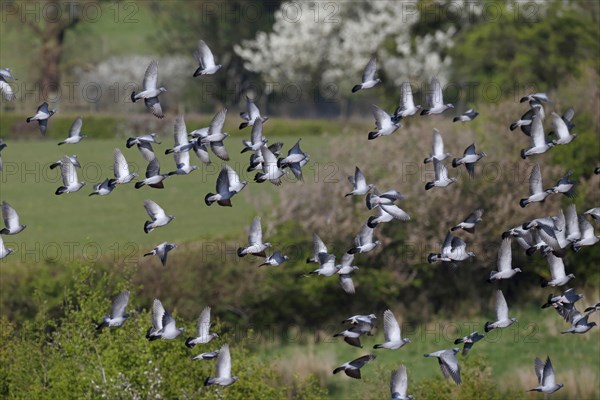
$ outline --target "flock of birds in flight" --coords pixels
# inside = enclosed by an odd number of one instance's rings
[[[512,238],[530,255],[539,250],[548,262],[551,278],[543,282],[541,286],[565,286],[575,275],[566,273],[563,259],[570,250],[577,251],[600,241],[587,217],[600,223],[600,208],[593,208],[579,215],[572,203],[564,213],[560,209],[557,215],[539,217],[504,232],[497,257],[497,271],[491,271],[488,283],[512,278],[522,270],[512,265]],[[353,275],[359,268],[353,264],[355,255],[369,253],[381,243],[373,238],[376,226],[396,220],[407,221],[411,217],[396,204],[404,198],[400,192],[392,189],[381,193],[356,166],[354,175],[347,177],[353,189],[345,196],[365,196],[366,208],[376,212],[361,227],[354,244],[342,257],[339,264],[318,235],[313,233],[313,255],[305,261],[318,264],[318,268],[306,274],[327,277],[337,275],[343,291],[351,295],[355,293]],[[188,132],[182,114],[176,117],[174,125],[174,145],[164,153],[173,154],[176,166],[174,171],[162,173],[152,145],[160,145],[156,133],[128,138],[126,148],[136,146],[147,163],[145,178],[137,181],[135,187],[164,188],[164,181],[174,175],[186,175],[199,168],[189,161],[192,150],[204,164],[210,163],[210,151],[223,162],[230,159],[224,143],[229,134],[223,131],[227,108],[215,114],[209,126]],[[240,114],[243,120],[238,129],[252,128],[250,140],[243,140],[242,153],[251,152],[247,171],[257,171],[254,181],[280,185],[282,176],[291,171],[298,180],[302,180],[302,168],[311,158],[300,149],[300,138],[285,157],[281,156],[282,143],[268,144],[262,128],[268,117],[262,116],[251,98],[247,96],[247,111]],[[531,106],[524,115],[510,126],[510,130],[520,129],[532,142],[532,146],[521,151],[521,158],[543,153],[558,145],[566,145],[574,139],[573,109],[568,109],[562,117],[555,113],[551,113],[554,140],[548,140],[544,132],[544,103],[551,102],[545,93],[535,93],[521,98]],[[437,78],[432,78],[427,96],[428,109],[414,104],[410,82],[402,83],[399,107],[391,114],[372,104],[376,128],[367,135],[369,140],[391,135],[401,127],[401,120],[419,113],[424,116],[439,114],[455,106],[443,102],[442,88]],[[473,234],[485,211],[478,209],[448,231],[439,253],[431,253],[427,258],[429,263],[439,262],[454,270],[464,261],[474,256],[463,239],[452,233],[459,230]],[[588,321],[589,315],[600,309],[600,302],[580,313],[574,304],[583,297],[570,288],[558,295],[550,294],[542,308],[553,307],[572,326],[562,333],[585,333],[597,324]],[[241,181],[236,171],[224,163],[217,179],[215,193],[205,194],[205,205],[232,206],[232,198],[243,190],[249,181]],[[263,240],[260,217],[255,217],[249,229],[248,246],[237,250],[238,257],[252,255],[265,258],[261,265],[279,266],[289,258],[279,250],[266,254],[272,244]],[[518,203],[523,207],[557,193],[573,197],[575,184],[568,173],[551,188],[543,189],[540,165],[534,165],[529,180],[529,196]],[[167,90],[158,86],[158,62],[152,61],[145,71],[142,91],[130,94],[133,103],[143,99],[147,109],[158,118],[165,117],[158,97]],[[183,331],[159,300],[155,298],[152,310],[152,325],[145,337],[150,341],[176,339]],[[434,128],[432,151],[423,163],[434,163],[435,180],[426,183],[425,190],[447,187],[458,179],[450,176],[443,161],[451,155],[445,152],[441,133]],[[194,356],[194,360],[216,359],[216,376],[206,378],[205,385],[229,386],[239,379],[231,374],[231,358],[228,344],[224,344],[221,348]],[[139,175],[131,171],[122,150],[115,148],[114,153],[114,176],[94,185],[92,195],[107,196],[118,186],[132,182]],[[342,322],[348,327],[335,335],[350,345],[362,348],[360,336],[371,335],[377,319],[376,314],[352,316]],[[63,183],[56,191],[56,195],[77,192],[86,185],[78,180],[76,168],[82,167],[75,154],[56,161],[49,168],[60,167]],[[399,322],[389,308],[383,312],[384,343],[373,345],[374,349],[397,350],[410,343],[410,339],[402,337]],[[456,347],[428,353],[424,356],[437,358],[442,374],[457,384],[462,383]],[[108,327],[119,327],[126,321],[130,291],[124,291],[114,298],[110,312],[97,326],[98,331]],[[555,382],[555,373],[549,357],[544,362],[536,357],[534,364],[539,385],[531,391],[552,393],[564,386]],[[196,336],[187,338],[185,345],[190,348],[210,342],[219,335],[211,331],[211,308],[205,307],[197,320]],[[507,302],[501,290],[495,290],[496,320],[485,323],[484,332],[505,328],[517,321],[509,315]],[[153,200],[145,200],[144,206],[151,220],[143,224],[145,234],[170,223],[174,218]],[[207,45],[201,39],[194,55],[199,65],[193,76],[215,74],[220,68]],[[406,365],[402,365],[391,374],[390,387],[392,400],[413,399],[407,392],[408,382]],[[2,210],[5,227],[0,234],[15,235],[26,229],[13,207],[4,200]],[[474,177],[475,165],[486,153],[477,153],[474,142],[466,148],[462,157],[453,159],[451,165],[455,168],[464,165],[470,177]],[[373,354],[368,354],[338,366],[332,373],[344,372],[349,377],[360,379],[362,367],[377,357]],[[361,83],[353,86],[352,93],[378,85],[376,59],[372,58],[365,67]],[[26,122],[37,121],[42,135],[46,133],[49,119],[56,113],[44,102]],[[86,137],[82,132],[83,120],[79,116],[72,124],[68,137],[57,144],[76,144]],[[14,79],[9,68],[0,70],[0,91],[9,102],[16,98],[7,80]],[[168,253],[177,246],[164,241],[144,256],[156,255],[165,267]],[[453,343],[463,343],[463,357],[485,336],[475,331]],[[480,114],[470,109],[454,118],[453,122],[470,122]],[[0,260],[14,251],[5,247],[0,235]],[[0,141],[0,150],[7,146]]]

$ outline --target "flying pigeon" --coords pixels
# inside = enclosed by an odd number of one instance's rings
[[[473,178],[474,174],[475,163],[488,154],[484,153],[486,152],[476,153],[475,144],[473,143],[465,149],[462,159],[454,158],[452,161],[452,166],[455,168],[462,164],[464,164],[467,170],[470,177]]]
[[[414,115],[422,108],[420,105],[415,106],[414,102],[413,97],[412,89],[409,82],[404,82],[401,87],[401,94],[398,107],[394,113],[394,117],[397,119],[405,118],[409,116]]]
[[[115,179],[117,184],[125,184],[129,183],[139,175],[135,172],[131,173],[127,161],[124,156],[120,149],[115,148],[113,152],[114,160],[114,167],[113,167]]]
[[[151,143],[160,144],[162,143],[157,141],[157,134],[155,133],[151,133],[149,134],[136,137],[132,137],[127,139],[126,146],[127,148],[131,148],[134,145],[139,145],[143,143],[153,144]]]
[[[494,329],[499,328],[505,328],[517,322],[516,318],[509,318],[508,313],[508,306],[504,296],[501,290],[497,290],[496,293],[495,310],[496,308],[496,321],[492,322],[486,322],[485,325],[484,330],[486,333]]]
[[[373,250],[376,246],[381,243],[377,240],[373,241],[373,228],[371,228],[366,224],[364,224],[361,229],[359,233],[355,238],[355,246],[346,252],[350,254],[363,253],[367,253]]]
[[[438,362],[441,370],[445,378],[451,378],[457,384],[461,384],[460,369],[456,355],[459,351],[459,348],[454,348],[450,350],[443,350],[423,355],[426,357],[434,357],[438,358]]]
[[[377,69],[377,65],[376,58],[372,57],[366,65],[362,75],[362,83],[355,85],[352,89],[352,94],[362,89],[368,89],[373,87],[382,81],[380,79],[375,77]]]
[[[0,234],[7,235],[12,235],[17,234],[21,232],[25,229],[27,225],[21,224],[19,220],[19,216],[13,207],[7,202],[3,200],[1,208],[2,210],[2,215],[5,227],[0,230]]]
[[[153,305],[152,326],[147,330],[146,338],[151,341],[159,339],[171,340],[177,338],[184,330],[184,328],[176,328],[176,322],[169,312],[165,310],[165,309],[159,299],[155,299]]]
[[[542,119],[540,115],[539,108],[536,108],[532,119],[531,126],[531,131],[530,131],[532,143],[532,147],[528,149],[521,149],[521,158],[526,159],[528,156],[536,154],[542,154],[544,153],[554,146],[554,143],[546,141],[546,137],[545,137],[542,123]]]
[[[453,118],[453,122],[467,122],[471,121],[476,118],[479,114],[479,112],[478,112],[473,109],[468,110],[462,114]]]
[[[555,186],[551,188],[546,190],[546,192],[561,193],[567,197],[572,198],[575,196],[575,186],[576,182],[569,179],[572,174],[572,171],[568,171],[565,176],[564,176],[557,182]]]
[[[462,229],[469,233],[473,234],[475,230],[475,225],[480,222],[481,222],[483,213],[483,209],[477,209],[466,217],[464,221],[458,224],[450,229],[451,231],[455,231],[459,229]]]
[[[195,77],[202,75],[210,75],[215,73],[223,66],[220,64],[215,64],[214,56],[209,48],[203,40],[199,40],[197,49],[193,54],[199,65],[193,75]]]
[[[433,77],[431,80],[429,90],[426,96],[428,108],[421,111],[422,116],[442,113],[450,108],[454,108],[454,105],[449,103],[444,105],[443,99],[442,86],[437,78]]]
[[[529,179],[529,187],[530,197],[521,199],[519,203],[522,208],[533,202],[542,202],[551,194],[555,192],[552,190],[544,190],[543,188],[541,171],[538,163],[532,169]]]
[[[151,200],[144,200],[144,207],[151,220],[144,223],[144,232],[148,233],[156,228],[164,226],[171,222],[175,217],[172,215],[167,215],[161,207],[155,202]]]
[[[56,109],[49,110],[47,102],[44,102],[38,107],[35,115],[26,119],[26,122],[29,123],[32,121],[38,121],[40,133],[43,135],[47,132],[48,119],[56,113]]]
[[[104,316],[102,322],[98,323],[96,329],[99,331],[106,327],[121,327],[130,315],[124,312],[128,304],[130,296],[130,291],[125,291],[121,293],[113,300],[110,313],[108,315]]]
[[[227,165],[224,165],[220,172],[216,182],[216,193],[208,193],[205,197],[205,204],[209,206],[216,202],[221,206],[232,206],[231,199],[234,195],[238,193],[247,185],[248,181],[242,181],[240,182],[238,174],[232,168]]]
[[[438,129],[433,128],[433,140],[432,151],[429,157],[424,159],[424,163],[429,163],[436,159],[439,161],[443,161],[452,154],[444,152],[444,145],[442,137]]]
[[[457,344],[464,343],[462,354],[464,356],[466,356],[469,351],[473,346],[475,343],[484,338],[484,335],[480,334],[476,331],[462,338],[456,339],[453,344]]]
[[[306,263],[319,263],[319,259],[318,257],[319,253],[323,253],[327,254],[328,251],[326,246],[319,236],[315,233],[313,233],[313,256],[311,257],[306,259]]]
[[[8,101],[12,101],[16,99],[16,95],[11,87],[7,82],[7,79],[17,80],[10,74],[10,69],[6,68],[4,69],[0,69],[0,92],[2,92],[3,97]]]
[[[570,279],[576,278],[573,274],[566,275],[565,271],[565,267],[562,258],[555,256],[552,252],[546,253],[546,257],[550,270],[551,276],[551,280],[548,281],[544,280],[541,285],[542,287],[553,286],[562,286],[568,283]]]
[[[395,190],[390,190],[380,194],[377,188],[373,188],[373,193],[368,193],[365,199],[366,205],[369,210],[377,207],[381,205],[385,205],[389,206],[394,204],[395,201],[403,200],[404,196],[399,192]]]
[[[55,194],[60,195],[64,193],[73,193],[78,191],[87,183],[78,181],[77,173],[74,166],[68,157],[63,157],[61,165],[61,174],[63,185],[56,190]]]
[[[399,369],[392,372],[390,378],[390,384],[391,400],[413,400],[413,395],[407,395],[408,379],[407,374],[407,370],[405,365],[400,365]]]
[[[334,369],[333,374],[336,374],[342,371],[348,376],[355,379],[361,379],[361,374],[360,369],[366,364],[371,361],[377,357],[374,355],[365,355],[354,360],[343,364],[341,366]]]
[[[74,144],[78,143],[88,135],[81,133],[82,125],[82,117],[77,117],[72,124],[70,129],[68,138],[58,143],[58,145],[69,144]]]
[[[348,180],[353,187],[353,190],[345,195],[345,197],[353,195],[363,195],[368,193],[374,186],[373,184],[367,184],[364,176],[358,166],[354,168],[355,170],[354,176],[348,176]]]
[[[219,349],[215,351],[205,352],[200,354],[193,357],[192,360],[210,360],[218,357],[219,353]]]
[[[110,194],[115,188],[117,183],[116,179],[112,179],[106,178],[104,181],[97,184],[93,186],[94,192],[90,193],[89,196],[97,195],[104,196]]]
[[[520,100],[520,104],[521,103],[528,101],[547,102],[551,102],[549,98],[546,93],[534,93],[522,97]]]
[[[381,136],[388,136],[395,132],[401,125],[399,121],[394,116],[389,114],[377,106],[373,104],[371,106],[373,114],[375,119],[376,125],[376,130],[372,131],[368,133],[368,139],[371,140],[375,139]]]
[[[163,87],[157,88],[158,72],[158,64],[156,61],[152,61],[147,68],[144,75],[143,86],[143,91],[136,94],[134,90],[131,94],[131,99],[134,103],[141,99],[144,99],[145,106],[153,115],[160,119],[164,118],[164,114],[161,107],[158,97],[162,93],[168,91]]]
[[[286,255],[283,255],[281,251],[278,250],[271,254],[265,258],[265,261],[261,264],[257,266],[260,267],[267,265],[274,266],[278,266],[282,264],[284,262],[290,258]]]
[[[263,145],[260,150],[264,158],[263,165],[263,171],[256,174],[254,180],[255,181],[260,183],[269,180],[273,184],[277,186],[281,185],[281,177],[287,173],[287,169],[280,169],[278,166],[278,160],[268,147]]]
[[[246,104],[247,112],[241,112],[240,117],[245,120],[240,124],[239,129],[243,129],[248,126],[253,126],[257,121],[261,121],[261,125],[269,119],[266,115],[265,117],[261,116],[260,112],[258,108],[255,104],[253,100],[248,96],[246,96]]]
[[[400,326],[391,310],[384,310],[384,334],[385,342],[381,344],[377,344],[373,346],[374,349],[378,349],[382,348],[396,350],[411,342],[411,340],[407,338],[402,339]]]
[[[186,347],[192,348],[198,344],[204,344],[208,343],[219,336],[217,333],[209,333],[211,326],[210,318],[211,308],[207,306],[202,311],[197,321],[196,328],[196,337],[188,337],[185,343]]]
[[[170,176],[167,174],[161,174],[159,162],[157,158],[152,158],[154,159],[150,160],[146,169],[145,177],[147,177],[142,181],[136,182],[134,188],[138,189],[146,185],[151,186],[149,187],[160,189],[164,189],[164,185],[163,181]]]
[[[561,384],[556,384],[555,379],[555,374],[554,369],[551,363],[549,356],[547,356],[546,363],[542,362],[537,356],[534,363],[534,368],[538,381],[538,386],[533,389],[528,390],[533,391],[541,392],[545,394],[550,394],[555,392],[560,389],[565,385]]]
[[[425,190],[429,190],[434,187],[446,187],[451,184],[457,181],[457,178],[453,177],[448,179],[447,170],[443,163],[436,158],[433,159],[434,167],[435,179],[432,181],[426,183]]]
[[[171,244],[166,242],[163,242],[154,248],[151,252],[144,254],[144,258],[146,256],[155,255],[160,258],[161,262],[163,266],[166,266],[167,256],[168,252],[175,248],[176,246],[175,244]]]
[[[216,377],[207,377],[203,385],[207,386],[212,385],[228,386],[238,381],[238,376],[231,376],[231,359],[230,352],[228,344],[224,344],[221,348],[217,357],[216,368]]]
[[[270,242],[263,243],[262,238],[262,231],[260,217],[256,216],[253,220],[249,230],[248,238],[248,242],[249,246],[245,248],[239,247],[236,254],[240,257],[244,257],[245,255],[250,254],[262,257],[266,257],[265,250],[272,246]]]
[[[563,144],[567,144],[571,142],[577,135],[575,134],[571,134],[569,129],[563,118],[554,112],[551,113],[552,121],[553,133],[557,138],[551,142],[555,145]]]
[[[0,236],[0,260],[3,259],[14,252],[14,249],[5,247],[1,234]]]
[[[165,154],[177,153],[182,152],[187,152],[194,147],[188,140],[187,128],[186,127],[183,115],[179,114],[176,118],[174,126],[174,147],[170,149],[165,149]]]
[[[490,276],[488,280],[491,284],[492,281],[512,278],[513,276],[522,271],[519,267],[513,268],[512,265],[512,258],[511,241],[509,237],[503,240],[498,252],[497,261],[497,265],[498,271],[491,271]]]

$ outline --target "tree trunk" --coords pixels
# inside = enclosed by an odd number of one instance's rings
[[[46,29],[48,35],[44,36],[41,51],[41,62],[42,68],[40,80],[40,94],[44,100],[55,97],[60,91],[60,64],[63,52],[64,35],[65,31],[61,29],[56,32],[52,32],[56,29]]]

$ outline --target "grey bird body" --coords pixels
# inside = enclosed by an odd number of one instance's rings
[[[230,352],[228,344],[224,344],[221,348],[217,357],[216,368],[216,377],[210,377],[205,379],[204,385],[206,386],[213,385],[228,386],[238,381],[238,376],[231,376],[231,359]]]
[[[372,57],[368,62],[363,71],[362,78],[362,82],[352,87],[352,92],[354,93],[362,89],[368,89],[373,87],[382,81],[380,79],[375,77],[377,70],[377,66],[376,57]]]
[[[262,264],[258,265],[258,267],[261,267],[266,265],[273,266],[278,266],[282,264],[284,262],[290,258],[286,255],[283,255],[281,251],[278,250],[273,253],[267,256]]]
[[[86,134],[81,133],[83,123],[81,117],[77,117],[72,124],[70,129],[68,138],[58,143],[58,145],[69,144],[74,144],[78,143],[86,137]]]
[[[361,229],[361,230],[355,238],[355,247],[352,248],[347,252],[351,254],[362,253],[367,253],[373,250],[376,246],[381,243],[377,240],[373,240],[373,235],[374,229],[368,226],[368,224],[364,224]]]
[[[504,296],[501,290],[497,290],[496,293],[495,309],[496,311],[496,321],[492,322],[486,322],[484,329],[486,333],[494,329],[499,328],[505,328],[511,325],[517,321],[516,318],[509,318],[508,311],[508,306]]]
[[[129,316],[125,311],[129,301],[130,295],[130,291],[124,291],[117,296],[113,301],[111,306],[111,310],[109,314],[103,317],[103,321],[98,324],[96,329],[100,331],[101,330],[106,327],[118,327],[122,326]]]
[[[144,225],[144,232],[148,233],[159,227],[164,226],[168,224],[174,219],[174,215],[166,215],[165,211],[155,202],[151,200],[144,200],[144,207],[147,213],[150,217],[152,221],[146,221]]]
[[[155,299],[153,305],[152,326],[147,330],[146,338],[151,341],[158,340],[158,339],[171,340],[176,339],[184,330],[184,328],[176,328],[176,322],[170,313],[166,311],[159,299]]]
[[[353,195],[364,195],[368,193],[374,186],[373,184],[367,184],[364,176],[358,166],[354,168],[355,170],[354,176],[348,176],[348,180],[353,187],[353,190],[344,196],[347,197]]]
[[[196,337],[188,337],[185,343],[186,347],[192,348],[198,344],[204,344],[208,343],[219,336],[217,333],[210,333],[210,329],[211,325],[210,318],[211,308],[207,306],[202,311],[199,316],[197,320],[196,327]]]
[[[14,252],[14,249],[5,247],[1,234],[0,236],[0,260],[3,259]]]
[[[246,181],[240,181],[239,177],[236,171],[227,165],[225,164],[221,170],[217,179],[216,186],[216,193],[208,193],[205,197],[205,204],[209,206],[216,202],[221,206],[232,206],[231,199],[245,187],[249,183]]]
[[[241,112],[240,117],[245,121],[240,124],[239,129],[243,129],[248,126],[253,126],[257,121],[261,121],[261,125],[270,118],[266,116],[261,116],[260,111],[252,99],[248,96],[246,96],[246,112]]]
[[[327,255],[328,251],[326,246],[319,236],[315,233],[313,233],[313,256],[309,258],[307,258],[306,263],[319,263],[319,258],[318,258],[320,253],[325,253]]]
[[[423,110],[420,115],[427,115],[440,114],[450,108],[454,108],[454,105],[449,103],[444,105],[443,98],[442,87],[438,79],[434,77],[431,79],[429,88],[426,96],[427,100],[427,104],[428,108]]]
[[[523,271],[519,267],[513,268],[512,265],[512,258],[511,241],[509,237],[505,238],[507,239],[503,239],[502,243],[498,251],[497,264],[498,271],[492,271],[488,280],[490,282],[497,280],[509,279],[518,273]]]
[[[459,352],[459,348],[455,348],[448,350],[443,350],[423,355],[426,357],[433,357],[437,358],[441,370],[445,378],[451,378],[457,384],[461,384],[460,367],[457,359],[455,354]]]
[[[462,158],[457,158],[453,159],[452,164],[454,168],[458,167],[460,165],[464,164],[467,170],[470,177],[473,178],[474,174],[475,163],[487,155],[485,152],[476,153],[475,145],[474,143],[465,149]]]
[[[453,118],[453,122],[467,122],[471,121],[476,118],[479,114],[478,112],[473,109],[468,110],[462,114]]]
[[[115,148],[113,154],[114,159],[114,163],[113,170],[115,178],[117,184],[125,184],[129,183],[139,175],[135,172],[130,172],[128,163],[120,149]]]
[[[176,247],[176,245],[165,242],[163,242],[154,248],[151,252],[144,254],[144,256],[156,255],[161,260],[161,264],[164,266],[162,267],[166,266],[167,256],[168,252],[169,252]]]
[[[462,354],[464,356],[466,356],[471,348],[472,348],[474,344],[484,338],[484,335],[480,334],[479,332],[475,331],[466,336],[462,338],[456,339],[453,344],[457,344],[464,343]]]
[[[543,188],[541,171],[540,170],[539,164],[535,164],[531,172],[529,179],[529,197],[521,199],[519,204],[523,208],[529,204],[535,202],[542,202],[554,191],[544,190]]]
[[[542,282],[542,287],[551,286],[562,286],[568,283],[572,279],[576,277],[572,274],[565,274],[565,267],[562,258],[555,256],[552,252],[546,253],[546,258],[548,263],[551,275],[551,280]]]
[[[447,173],[447,169],[442,162],[437,159],[438,158],[433,158],[435,178],[433,181],[427,182],[426,187],[425,185],[425,190],[429,190],[434,187],[446,187],[451,184],[456,182],[458,180],[455,177],[449,178]]]
[[[392,372],[390,378],[390,384],[391,400],[413,400],[413,395],[407,395],[408,380],[406,367],[402,364],[398,369]]]
[[[400,326],[391,310],[388,309],[384,311],[383,321],[384,325],[384,336],[385,342],[381,344],[377,344],[372,347],[375,349],[385,348],[384,349],[396,350],[411,342],[410,339],[401,337],[401,331]]]
[[[439,161],[443,161],[452,154],[444,152],[444,145],[443,140],[441,134],[439,130],[434,128],[433,131],[433,138],[432,151],[429,156],[429,157],[424,159],[424,163],[428,163],[433,162],[434,158]]]
[[[23,231],[26,227],[26,225],[20,223],[19,216],[15,209],[7,202],[3,200],[1,207],[2,211],[2,215],[4,223],[4,228],[0,230],[0,234],[7,235],[12,235],[17,234]]]
[[[550,394],[555,392],[560,389],[565,385],[561,384],[556,384],[555,379],[555,374],[554,369],[548,356],[545,363],[536,357],[534,365],[535,372],[538,380],[538,386],[528,391],[534,391],[541,392],[545,394]]]
[[[532,117],[530,136],[531,134],[532,145],[530,148],[521,150],[521,157],[524,159],[532,155],[544,153],[554,146],[554,143],[545,141],[546,139],[543,128],[541,114],[539,108],[535,108],[533,118]]]
[[[162,93],[168,91],[163,87],[158,87],[157,83],[158,79],[158,64],[156,61],[152,61],[147,68],[144,75],[143,86],[143,90],[136,94],[135,91],[131,93],[131,99],[134,103],[139,100],[143,99],[146,107],[153,115],[160,119],[164,118],[164,114],[161,107],[158,97]]]
[[[482,217],[484,210],[480,208],[481,209],[477,209],[466,217],[463,222],[456,225],[449,230],[454,231],[462,229],[470,233],[474,233],[475,227],[476,224],[482,221]]]
[[[144,180],[136,182],[134,188],[138,189],[146,185],[153,188],[160,189],[164,189],[164,185],[163,181],[170,176],[168,173],[162,174],[160,172],[160,167],[159,162],[157,158],[152,158],[154,159],[150,160],[146,169],[145,178]]]
[[[49,118],[57,112],[54,109],[50,110],[47,102],[43,102],[37,109],[36,114],[26,119],[26,122],[29,123],[32,121],[37,121],[39,125],[40,134],[45,135],[47,128]]]
[[[243,257],[249,254],[262,257],[266,257],[265,250],[270,247],[272,247],[271,243],[267,242],[263,243],[261,222],[260,217],[256,216],[253,220],[251,225],[249,229],[248,240],[248,247],[242,248],[243,247],[238,248],[237,253],[238,257]]]
[[[93,186],[94,192],[90,193],[89,196],[97,195],[104,196],[108,195],[109,194],[115,189],[117,182],[115,179],[111,179],[107,178],[105,180]]]
[[[377,357],[374,355],[365,355],[354,360],[343,364],[341,366],[334,369],[333,374],[336,374],[343,371],[346,375],[352,378],[357,379],[361,379],[361,374],[360,369],[369,362],[375,359]]]
[[[401,87],[401,93],[398,108],[395,110],[394,115],[397,119],[406,118],[406,117],[414,115],[422,109],[421,105],[416,105],[415,107],[412,90],[410,82],[404,82]]]
[[[203,40],[199,40],[197,48],[193,55],[197,62],[198,62],[199,66],[195,71],[193,75],[195,77],[202,75],[210,75],[215,73],[223,66],[215,63],[214,56],[209,48]]]
[[[78,181],[77,173],[75,167],[71,161],[68,157],[64,157],[62,160],[60,167],[61,167],[61,174],[63,185],[56,190],[55,194],[60,195],[66,193],[73,193],[78,191],[87,183]]]
[[[389,114],[377,106],[373,104],[371,106],[373,114],[375,119],[376,125],[376,129],[368,133],[368,139],[371,140],[381,136],[389,136],[402,126],[394,116]]]

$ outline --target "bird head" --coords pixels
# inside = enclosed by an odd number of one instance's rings
[[[518,322],[516,318],[510,318],[510,319],[512,322],[513,323]]]
[[[272,244],[268,242],[264,243],[264,245],[268,248],[272,247]]]
[[[167,89],[163,87],[160,87],[159,90],[161,92],[167,92]]]
[[[523,271],[519,268],[521,267],[517,267],[513,269],[515,270],[514,271],[518,272],[519,273]]]
[[[467,252],[467,255],[470,257],[475,257],[475,253],[473,252]]]
[[[572,279],[576,278],[575,277],[575,275],[573,274],[568,274],[567,276]]]
[[[445,105],[449,108],[454,108],[454,105],[450,103],[449,103]]]
[[[369,317],[373,319],[377,319],[376,315],[374,314],[370,314]]]

